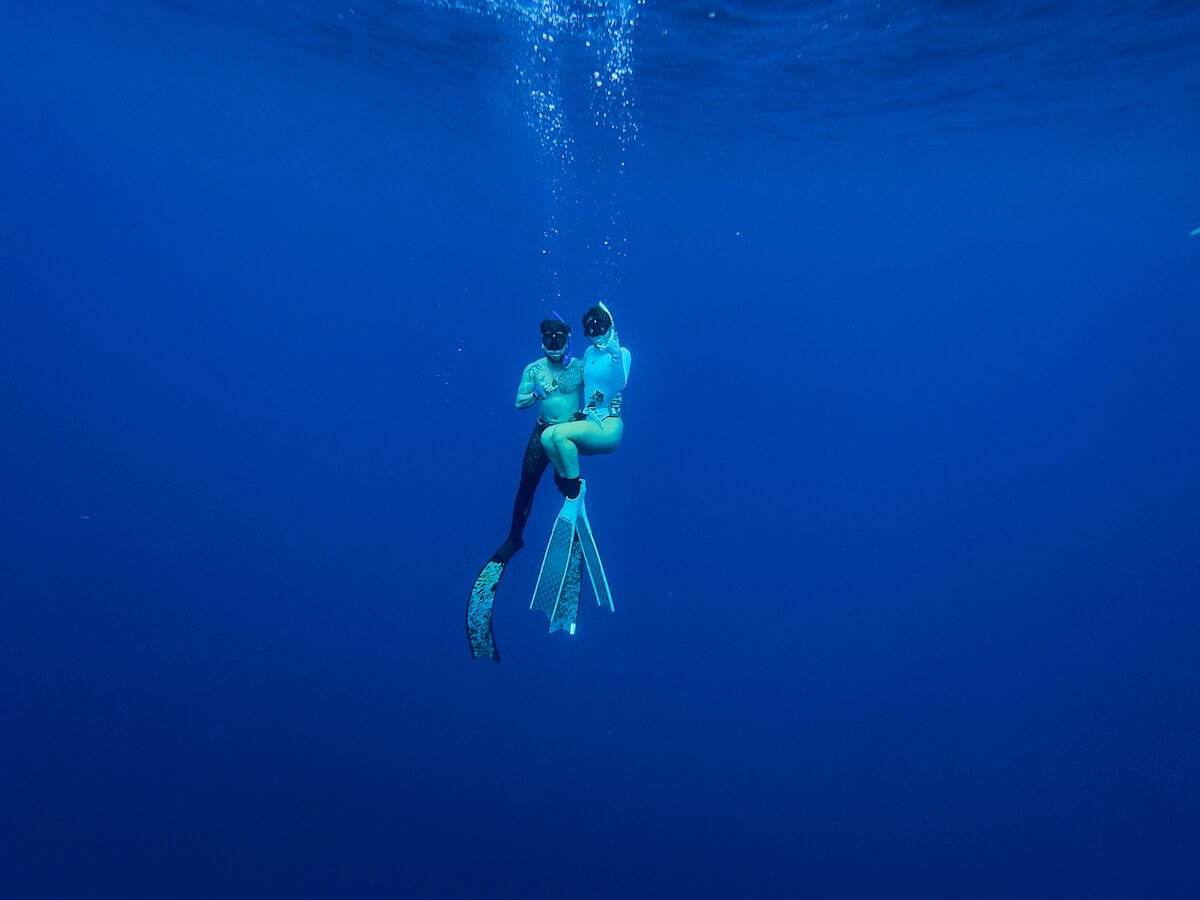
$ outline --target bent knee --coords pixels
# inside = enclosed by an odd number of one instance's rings
[[[549,452],[551,449],[560,450],[567,446],[571,443],[571,439],[557,426],[551,426],[543,433],[542,437],[543,447]]]

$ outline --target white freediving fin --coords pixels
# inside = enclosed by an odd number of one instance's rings
[[[530,608],[542,611],[550,621],[553,630],[564,585],[567,581],[575,539],[577,524],[586,486],[582,483],[580,493],[576,499],[566,499],[554,523],[544,556]]]
[[[586,509],[581,506],[576,525],[576,530],[593,589],[598,605],[602,606],[607,605],[610,611],[615,611],[611,594],[603,566],[586,513]]]

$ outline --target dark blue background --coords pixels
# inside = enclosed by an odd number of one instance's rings
[[[1200,695],[1198,375],[1200,176],[1194,94],[1147,94],[1123,113],[1011,123],[985,107],[943,131],[898,109],[816,140],[775,120],[704,122],[664,116],[666,86],[647,75],[644,129],[613,192],[631,248],[610,299],[635,362],[621,452],[586,464],[590,511],[617,599],[615,617],[585,603],[576,637],[552,636],[526,606],[556,499],[548,480],[497,603],[500,667],[468,659],[462,611],[474,573],[504,534],[529,418],[510,409],[521,367],[536,355],[536,320],[560,302],[573,321],[597,298],[585,264],[568,256],[557,302],[540,250],[549,207],[546,178],[507,85],[467,78],[438,92],[386,85],[386,73],[279,58],[234,24],[140,3],[138,16],[107,18],[74,6],[11,14],[0,37],[0,406],[4,479],[0,589],[0,894],[13,897],[184,896],[1196,896]],[[418,27],[456,12],[413,7]]]

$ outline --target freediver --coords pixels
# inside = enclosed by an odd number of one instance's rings
[[[492,604],[505,566],[523,546],[523,532],[531,511],[536,488],[550,461],[542,440],[543,433],[549,428],[581,418],[584,360],[570,356],[570,327],[562,318],[544,319],[540,324],[543,357],[532,362],[523,369],[514,404],[519,411],[538,406],[538,414],[523,456],[519,486],[515,497],[509,534],[480,572],[472,591],[467,613],[468,634],[474,656],[498,658],[492,633]]]
[[[581,415],[573,416],[571,420],[550,425],[541,432],[541,444],[554,466],[556,485],[567,499],[578,498],[581,488],[579,456],[613,453],[619,446],[623,436],[623,421],[620,415],[620,393],[627,383],[631,364],[631,352],[621,346],[609,309],[602,303],[589,309],[583,316],[584,333],[591,345],[586,350],[582,361],[584,408]]]
[[[538,405],[538,415],[524,453],[520,481],[515,499],[509,536],[493,556],[493,560],[505,563],[523,546],[523,532],[531,510],[535,491],[550,460],[543,436],[548,428],[581,418],[584,361],[569,355],[570,326],[560,319],[546,319],[541,324],[543,358],[532,362],[523,370],[515,401],[516,410],[524,410]]]

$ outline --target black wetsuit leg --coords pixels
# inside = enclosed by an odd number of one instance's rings
[[[549,463],[549,459],[541,443],[541,437],[548,424],[539,420],[534,426],[523,457],[520,480],[514,503],[510,531],[508,537],[492,557],[494,561],[505,563],[523,547],[523,531],[530,514],[536,489]]]
[[[507,562],[523,547],[523,532],[531,511],[536,489],[550,461],[541,444],[541,436],[549,424],[539,420],[534,426],[523,457],[520,482],[514,504],[509,536],[481,570],[472,589],[467,608],[466,625],[472,653],[475,658],[491,658],[499,662],[499,655],[495,645],[492,627],[494,599]],[[572,545],[570,570],[574,576],[560,593],[563,600],[561,614],[553,617],[549,630],[573,627],[578,607],[582,551],[577,539]],[[582,412],[572,417],[577,421],[586,418]]]
[[[541,436],[548,424],[538,421],[533,428],[522,462],[521,477],[514,505],[509,536],[483,567],[476,579],[467,605],[466,626],[472,653],[475,658],[491,658],[499,662],[499,655],[495,645],[492,627],[494,601],[501,577],[508,562],[523,545],[523,530],[530,514],[536,488],[550,461],[541,444]]]

